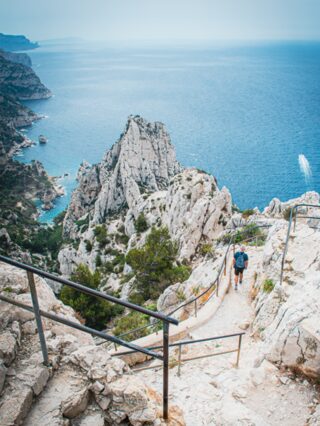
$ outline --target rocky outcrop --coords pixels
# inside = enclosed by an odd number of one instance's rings
[[[33,314],[4,302],[0,302],[0,385],[3,391],[0,400],[0,413],[1,425],[6,426],[23,423],[28,426],[63,425],[70,419],[77,424],[86,424],[94,419],[102,424],[125,424],[137,426],[148,425],[162,425],[161,410],[157,394],[146,386],[140,379],[131,374],[129,367],[120,359],[112,358],[103,346],[96,346],[91,336],[47,319],[43,320],[49,356],[52,367],[43,367]],[[8,265],[1,264],[0,273],[0,292],[8,297],[13,298],[24,303],[31,304],[26,274]],[[55,298],[52,291],[43,279],[36,277],[36,286],[41,309],[58,315],[78,323],[74,311]],[[185,425],[181,417],[181,422],[176,424]]]
[[[190,260],[196,252],[200,244],[206,243],[210,244],[224,228],[231,217],[231,197],[227,188],[219,189],[215,178],[200,170],[194,169],[182,169],[175,159],[175,153],[168,134],[161,123],[149,123],[140,117],[131,116],[128,121],[126,130],[119,140],[106,154],[102,162],[94,167],[85,162],[80,167],[78,175],[79,186],[74,192],[64,222],[64,233],[66,237],[81,240],[77,249],[68,246],[59,253],[59,260],[62,273],[68,275],[80,263],[85,263],[94,269],[97,255],[104,261],[110,261],[99,248],[93,229],[100,224],[104,226],[108,235],[114,235],[117,229],[124,228],[126,236],[131,237],[128,248],[136,244],[141,245],[145,239],[146,229],[142,232],[141,238],[137,238],[136,221],[141,214],[146,219],[146,227],[157,226],[166,226],[172,238],[179,244],[179,258]],[[116,250],[126,251],[126,247],[120,246]],[[86,229],[82,224],[87,222]],[[89,241],[90,250],[87,250]]]
[[[219,189],[216,181],[214,177],[196,169],[186,169],[171,180],[167,191],[156,192],[136,206],[128,211],[126,218],[126,229],[129,236],[135,232],[134,220],[142,213],[146,218],[149,226],[160,224],[167,226],[172,238],[178,242],[179,246],[179,258],[189,260],[195,253],[200,242],[211,243],[219,235],[226,225],[231,215],[231,196],[229,192],[226,188]]]
[[[285,263],[283,285],[279,286],[279,281],[284,243],[286,235],[287,224],[280,222],[270,230],[264,252],[263,265],[263,274],[260,280],[260,291],[256,303],[256,315],[253,325],[253,330],[261,335],[265,343],[265,353],[268,359],[274,362],[288,366],[300,371],[310,377],[319,378],[320,374],[320,331],[319,327],[320,321],[319,311],[320,289],[320,278],[319,274],[320,264],[320,235],[319,231],[303,223],[299,223],[295,233],[290,237],[289,248]],[[262,289],[265,278],[272,279],[275,288],[267,290]]]
[[[124,208],[132,208],[137,204],[143,194],[158,191],[156,190],[167,188],[170,179],[182,169],[175,159],[175,153],[168,134],[162,123],[150,123],[138,116],[130,116],[124,133],[106,154],[104,158],[100,164],[91,168],[86,162],[80,168],[78,176],[79,184],[78,189],[74,192],[65,220],[64,228],[66,236],[72,232],[73,223],[86,213],[90,212],[94,223],[104,223],[108,215],[118,213]]]
[[[320,201],[320,194],[314,191],[309,191],[311,192],[307,192],[300,197],[286,201],[287,202],[282,202],[277,198],[273,198],[269,205],[264,209],[263,214],[268,217],[283,218],[283,215],[286,210],[298,204],[312,204],[319,205]],[[309,212],[310,216],[312,210],[310,207]],[[298,210],[302,212],[304,210]]]
[[[39,78],[31,68],[20,63],[15,63],[7,60],[2,56],[0,56],[0,93],[6,95],[13,96],[21,100],[40,99],[45,99],[50,97],[51,93],[41,82]]]

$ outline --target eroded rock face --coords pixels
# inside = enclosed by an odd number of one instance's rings
[[[51,93],[41,82],[39,78],[29,66],[26,66],[20,63],[13,62],[0,55],[0,91],[4,94],[14,96],[21,100],[38,99],[45,99],[50,97]]]
[[[171,144],[170,138],[163,124],[158,122],[151,123],[138,116],[130,116],[124,133],[116,143],[106,153],[100,165],[90,167],[87,163],[81,166],[78,177],[79,187],[74,193],[65,219],[64,230],[67,236],[72,232],[73,222],[89,211],[94,223],[103,223],[108,214],[116,213],[125,207],[132,208],[138,201],[143,192],[153,192],[167,187],[170,179],[182,169],[176,160],[174,148]]]
[[[138,116],[130,116],[125,132],[107,153],[100,164],[91,167],[87,162],[81,165],[78,175],[79,186],[74,192],[64,222],[64,236],[80,240],[77,248],[69,246],[62,249],[59,254],[60,269],[64,276],[69,276],[80,263],[87,264],[91,269],[95,269],[97,256],[105,263],[113,260],[101,249],[94,232],[97,225],[104,226],[108,235],[115,235],[122,227],[126,236],[131,237],[128,246],[117,242],[112,242],[112,247],[122,253],[135,245],[143,245],[147,232],[142,232],[141,238],[136,239],[137,231],[135,225],[137,219],[141,214],[145,217],[149,230],[151,226],[166,226],[172,239],[179,244],[179,259],[192,259],[200,243],[212,243],[231,218],[231,195],[226,188],[219,189],[215,178],[202,171],[195,169],[182,169],[176,160],[174,149],[164,125],[160,123],[150,123]]]
[[[265,341],[265,353],[268,359],[274,362],[296,368],[308,376],[318,378],[320,374],[320,318],[319,314],[320,304],[320,232],[304,224],[298,224],[296,231],[290,238],[289,247],[284,270],[283,286],[278,285],[280,275],[281,263],[287,225],[281,223],[271,229],[265,248],[263,261],[264,273],[262,281],[266,278],[271,278],[276,287],[269,293],[261,290],[258,296],[256,304],[256,315],[253,325],[254,331],[259,333]]]

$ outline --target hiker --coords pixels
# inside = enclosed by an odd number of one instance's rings
[[[244,269],[247,269],[248,265],[248,256],[245,252],[245,247],[241,245],[240,251],[236,252],[234,255],[233,261],[233,265],[235,270],[235,290],[239,289],[238,288],[238,283],[239,277],[240,275],[240,284],[242,284],[243,277],[243,273]]]

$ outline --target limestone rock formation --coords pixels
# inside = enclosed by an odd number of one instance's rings
[[[300,197],[286,201],[287,202],[281,202],[278,198],[274,198],[264,210],[263,214],[269,217],[273,217],[282,218],[284,213],[286,209],[290,208],[297,204],[302,204],[304,203],[309,204],[313,204],[318,205],[320,202],[320,197],[319,193],[312,191],[307,192]],[[309,212],[311,212],[311,208]]]
[[[195,253],[197,248],[201,241],[211,243],[221,232],[224,228],[231,215],[231,196],[229,192],[226,188],[219,189],[216,181],[214,177],[196,169],[186,169],[171,180],[168,190],[154,193],[144,201],[137,206],[129,210],[126,219],[126,228],[129,235],[134,232],[134,220],[139,214],[143,213],[146,218],[149,225],[155,225],[159,223],[168,227],[170,234],[179,244],[180,259],[190,259]]]
[[[138,116],[129,116],[125,131],[117,142],[106,153],[101,163],[97,166],[90,168],[87,162],[80,167],[78,178],[79,185],[73,196],[66,216],[64,228],[66,234],[71,232],[73,222],[90,210],[94,223],[104,223],[108,214],[116,213],[125,207],[133,208],[144,192],[153,192],[167,187],[170,179],[181,169],[175,158],[175,153],[168,134],[162,123],[150,123]]]
[[[256,302],[256,317],[253,324],[253,331],[260,333],[265,342],[265,352],[268,359],[274,362],[298,369],[308,376],[318,378],[320,374],[320,331],[319,327],[320,321],[320,303],[320,278],[319,274],[320,264],[320,234],[318,230],[303,223],[297,225],[296,232],[291,235],[289,242],[289,248],[285,263],[283,285],[278,285],[280,275],[282,256],[286,234],[287,224],[281,223],[271,228],[264,252],[263,265],[263,275],[260,282],[261,289]],[[272,279],[275,286],[270,292],[263,291],[263,282],[265,278]]]
[[[42,358],[33,314],[1,301],[0,306],[0,393],[0,422],[2,426],[9,426],[22,423],[28,426],[57,425],[69,424],[67,419],[71,419],[78,424],[92,424],[93,419],[109,425],[125,424],[137,426],[148,425],[162,425],[158,396],[138,378],[131,374],[128,366],[120,359],[111,357],[105,347],[95,345],[91,336],[47,319],[43,321],[51,367],[42,366]],[[25,272],[1,263],[0,274],[0,294],[28,304],[32,304]],[[41,309],[56,314],[77,323],[74,311],[55,298],[53,292],[43,279],[36,277],[36,286]],[[181,417],[181,422],[176,424],[185,425]]]
[[[215,178],[200,170],[194,169],[182,169],[176,160],[173,146],[163,124],[159,123],[150,123],[138,116],[130,116],[128,121],[125,132],[107,153],[100,164],[92,166],[84,162],[79,169],[78,178],[79,185],[73,194],[64,222],[64,236],[80,240],[78,249],[67,247],[61,250],[59,257],[61,271],[65,275],[70,275],[75,266],[83,262],[93,268],[98,254],[104,262],[111,260],[100,251],[94,235],[94,228],[101,224],[106,228],[109,235],[124,227],[126,236],[131,237],[128,247],[136,243],[141,245],[145,237],[145,230],[139,241],[135,241],[137,232],[135,225],[138,216],[144,215],[148,228],[154,225],[167,227],[171,236],[179,245],[179,258],[190,260],[194,255],[200,243],[211,243],[231,219],[231,196],[226,188],[219,189]],[[125,251],[126,247],[120,245],[117,250]],[[88,243],[92,249],[87,251]],[[116,215],[117,221],[112,216]]]

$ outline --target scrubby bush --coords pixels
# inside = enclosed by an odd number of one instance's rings
[[[102,225],[97,225],[94,230],[94,234],[98,243],[99,243],[100,248],[103,248],[107,243],[107,233],[106,228]]]
[[[200,255],[204,256],[208,254],[211,254],[213,252],[213,248],[211,244],[206,244],[208,243],[204,244],[200,246],[199,251]]]
[[[149,325],[150,324],[149,319],[151,318],[147,315],[137,312],[131,312],[131,313],[121,318],[118,318],[115,322],[115,326],[113,330],[114,335],[117,336],[130,331],[137,328],[144,327],[143,329],[141,330],[130,333],[122,337],[123,340],[130,341],[143,337],[149,334],[162,328],[162,324],[163,323],[159,322],[149,327],[145,327]]]
[[[34,253],[45,255],[51,253],[52,258],[56,259],[59,251],[61,247],[63,241],[62,234],[62,225],[55,225],[53,226],[41,227],[38,231],[32,234],[28,239],[21,242],[22,247],[27,249]]]
[[[111,318],[123,312],[123,307],[109,302],[100,298],[88,295],[68,286],[63,286],[63,287],[60,293],[60,297],[63,303],[69,305],[77,311],[85,321],[87,326],[102,330]],[[86,265],[79,265],[76,271],[72,274],[71,279],[92,289],[98,289],[100,282],[100,274],[96,270],[93,274]]]
[[[128,315],[120,318],[115,321],[115,326],[113,330],[114,336],[118,336],[131,330],[148,325],[149,323],[149,318],[148,316],[138,312],[132,312]],[[130,333],[123,337],[124,340],[129,341],[148,335],[150,331],[148,327],[138,332]]]
[[[143,248],[130,250],[126,257],[126,262],[131,266],[136,277],[136,288],[137,292],[143,295],[144,300],[155,299],[163,292],[166,287],[177,282],[186,280],[190,274],[190,269],[186,266],[175,266],[174,264],[178,250],[177,245],[171,241],[168,229],[164,227],[158,229],[153,227],[147,238]]]
[[[245,226],[240,230],[237,231],[234,236],[233,241],[234,243],[238,244],[240,243],[248,240],[255,237],[257,238],[258,243],[260,243],[265,241],[265,236],[262,232],[260,228],[254,223]],[[225,244],[228,244],[233,234],[231,233],[227,233],[217,240],[217,242]]]
[[[253,209],[247,209],[243,211],[242,212],[242,217],[246,219],[255,213]]]
[[[95,261],[96,267],[101,267],[102,265],[102,260],[100,255],[99,253],[96,257]]]
[[[145,217],[143,213],[140,213],[136,221],[135,222],[135,228],[137,232],[145,232],[148,228],[148,224]]]
[[[91,241],[87,240],[85,242],[85,247],[87,252],[91,252],[93,247]]]
[[[266,293],[271,293],[273,290],[275,286],[274,282],[270,279],[266,279],[263,283],[263,291]]]

